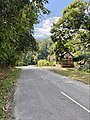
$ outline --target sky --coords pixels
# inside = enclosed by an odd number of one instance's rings
[[[64,8],[74,1],[75,0],[48,0],[49,2],[50,3],[44,6],[51,11],[50,15],[44,15],[42,20],[41,21],[38,25],[35,25],[34,30],[34,37],[39,40],[48,39],[51,34],[50,32],[53,22],[56,22],[58,19],[59,18],[62,16],[62,12]]]

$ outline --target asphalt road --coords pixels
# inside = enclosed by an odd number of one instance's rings
[[[18,84],[15,93],[14,100],[15,106],[13,110],[13,113],[15,120],[89,120],[90,116],[90,112],[89,107],[90,109],[89,96],[89,86],[79,82],[71,80],[63,76],[56,74],[45,69],[34,67],[29,67],[24,67],[21,75],[19,81],[18,79]]]

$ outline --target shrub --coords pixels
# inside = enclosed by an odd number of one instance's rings
[[[49,66],[49,62],[46,60],[39,60],[38,62],[38,66]]]
[[[90,60],[89,58],[83,67],[83,71],[84,70],[90,73]]]
[[[56,62],[55,61],[51,61],[50,63],[49,61],[49,66],[56,66]]]
[[[83,60],[87,60],[89,56],[87,55],[82,54],[84,55],[79,55],[76,57],[74,57],[74,62],[82,61]]]

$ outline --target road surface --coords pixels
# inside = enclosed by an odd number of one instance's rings
[[[30,67],[24,67],[21,75],[19,81],[18,79],[18,83],[14,96],[14,102],[15,106],[13,110],[14,119],[17,120],[89,120],[90,116],[90,112],[89,107],[90,109],[89,96],[89,86],[88,86],[84,84],[70,79],[47,70],[42,68],[32,67],[28,66]]]

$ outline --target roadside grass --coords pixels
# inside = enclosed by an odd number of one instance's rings
[[[80,81],[86,84],[90,85],[90,73],[84,71],[78,70],[74,68],[61,68],[57,67],[53,67],[48,69],[49,70],[59,74],[70,78],[74,80]]]
[[[10,99],[11,91],[13,87],[14,85],[15,87],[15,84],[21,72],[21,69],[12,69],[14,70],[10,69],[6,69],[4,70],[0,70],[0,120],[7,120],[8,114],[7,115],[8,111],[7,113],[8,109],[8,103]]]

